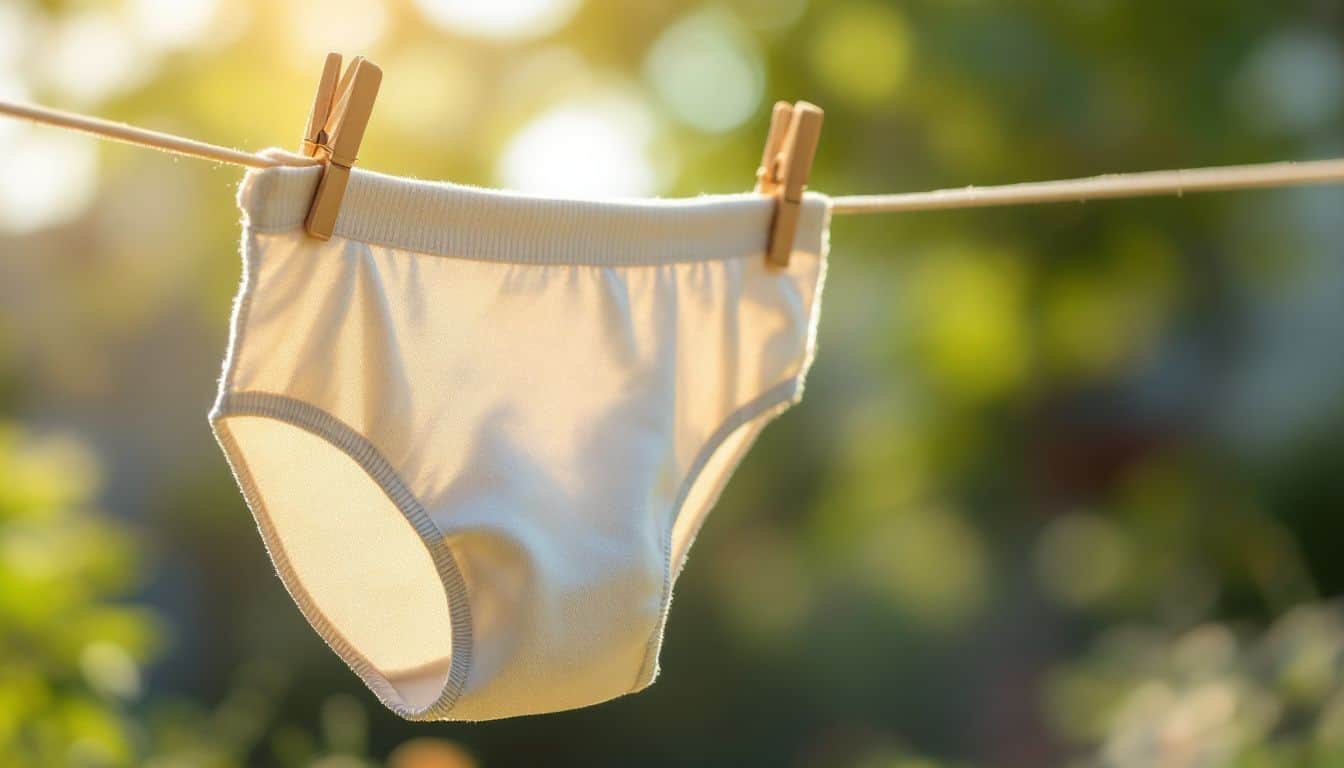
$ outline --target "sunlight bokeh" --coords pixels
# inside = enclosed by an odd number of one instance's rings
[[[427,141],[438,141],[470,131],[484,96],[481,79],[469,57],[452,47],[419,45],[397,49],[382,62],[385,75],[379,94],[379,117],[390,125]],[[437,82],[434,88],[422,87],[425,82]]]
[[[31,232],[67,221],[81,213],[91,201],[96,191],[98,172],[97,154],[93,140],[73,133],[47,128],[20,128],[5,139],[7,151],[0,154],[0,230]]]
[[[319,5],[305,0],[288,0],[287,5],[289,24],[296,45],[291,53],[305,63],[318,60],[328,52],[357,51],[362,55],[374,55],[390,23],[385,0],[324,0]]]
[[[120,95],[144,83],[153,73],[153,61],[146,49],[138,44],[125,19],[114,13],[103,11],[87,11],[60,21],[51,27],[44,45],[40,46],[40,73],[44,83],[60,92],[62,96],[80,106],[91,106],[105,99]]]
[[[138,37],[154,47],[170,50],[186,49],[209,41],[215,37],[217,16],[219,12],[220,0],[130,0],[127,7],[133,27]]]
[[[530,193],[579,198],[611,198],[650,196],[658,191],[656,169],[650,158],[653,120],[647,108],[632,98],[614,95],[562,105],[548,110],[517,131],[502,153],[497,172],[499,183],[507,188]]]
[[[19,68],[24,61],[36,32],[36,23],[33,17],[23,6],[8,4],[0,4],[0,75],[10,79],[17,78]]]
[[[1332,124],[1344,101],[1344,50],[1334,36],[1319,30],[1288,30],[1279,32],[1257,48],[1246,64],[1230,95],[1237,100],[1246,120],[1270,133],[1277,133],[1324,128]]]
[[[694,12],[668,27],[649,50],[644,67],[646,77],[669,110],[680,119],[703,131],[716,133],[729,131],[741,125],[756,112],[765,92],[765,75],[762,54],[754,40],[731,14],[721,8]]]
[[[485,2],[474,0],[414,0],[416,5],[430,21],[449,31],[469,36],[498,39],[519,39],[540,37],[554,32],[568,21],[580,5],[579,0],[492,0]]]
[[[1344,186],[834,219],[815,363],[802,401],[763,431],[726,486],[678,577],[655,686],[597,707],[486,724],[407,723],[382,707],[295,612],[206,424],[240,276],[238,184],[245,171],[0,118],[0,765],[178,768],[448,768],[668,764],[739,768],[1334,767],[1344,763],[1344,399]],[[0,0],[0,99],[30,101],[250,151],[298,142],[325,54],[370,57],[385,74],[357,164],[362,170],[569,198],[689,197],[751,188],[773,101],[807,99],[827,114],[809,188],[831,196],[959,187],[1153,169],[1336,157],[1344,145],[1344,32],[1332,3],[1187,0],[1156,24],[1144,4],[870,0],[327,0]],[[704,339],[677,339],[692,362]]]

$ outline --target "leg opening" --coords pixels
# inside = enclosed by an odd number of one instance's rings
[[[658,659],[672,598],[672,588],[684,566],[695,537],[737,467],[765,426],[793,403],[801,385],[799,379],[789,379],[773,387],[733,413],[710,435],[690,467],[672,508],[674,517],[667,539],[667,569],[662,600],[662,615],[651,637],[645,659],[632,691],[650,685],[658,674]]]
[[[670,553],[671,575],[674,580],[684,566],[690,548],[707,515],[717,501],[735,470],[766,425],[791,405],[799,386],[796,380],[790,379],[772,388],[728,417],[709,438],[691,468],[674,507],[675,517],[670,536]]]
[[[327,435],[266,415],[230,415],[216,421],[216,429],[262,532],[269,553],[288,590],[312,626],[389,708],[405,717],[432,718],[447,711],[465,679],[465,658],[455,658],[470,640],[461,620],[454,622],[454,610],[465,611],[466,605],[457,606],[459,577],[451,558],[428,518],[403,487],[387,488],[391,469],[378,473],[369,466],[372,450],[338,445],[341,435]]]
[[[719,444],[686,494],[671,532],[671,560],[674,576],[680,573],[684,566],[692,544],[709,513],[726,486],[734,471],[758,436],[768,419],[763,417],[755,421],[741,425]]]

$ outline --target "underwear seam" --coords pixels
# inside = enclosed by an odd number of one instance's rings
[[[440,529],[381,452],[367,438],[325,410],[290,397],[267,392],[250,391],[223,393],[211,414],[211,424],[250,506],[264,514],[258,515],[263,538],[285,585],[304,615],[322,637],[386,705],[405,719],[438,720],[451,711],[464,691],[474,655],[472,618],[468,592],[459,566]],[[418,711],[390,700],[387,689],[396,689],[321,613],[295,573],[236,442],[224,419],[243,416],[271,418],[305,430],[336,448],[358,465],[389,499],[417,533],[431,556],[447,599],[453,634],[453,656],[444,688],[435,702]]]
[[[660,614],[645,646],[645,654],[637,673],[637,677],[628,692],[636,692],[642,688],[641,683],[649,674],[651,665],[656,664],[655,647],[663,633],[670,613],[671,593],[675,576],[672,572],[671,553],[671,537],[690,491],[714,454],[731,435],[754,419],[767,414],[778,416],[784,409],[771,413],[773,409],[797,403],[802,387],[802,373],[780,381],[724,418],[707,439],[693,460],[687,475],[680,485],[672,506],[673,513],[670,522],[660,531],[663,542],[663,584],[660,600]]]

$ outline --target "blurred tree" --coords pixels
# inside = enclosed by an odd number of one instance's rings
[[[270,568],[205,425],[237,279],[235,171],[0,121],[0,424],[0,640],[0,762],[190,765],[356,765],[386,756],[398,768],[484,764],[893,766],[957,765],[1328,764],[1337,757],[1336,609],[1319,601],[1344,589],[1344,342],[1344,192],[1326,189],[836,220],[818,358],[804,404],[767,429],[700,535],[678,587],[658,684],[646,693],[590,709],[494,724],[405,724],[379,708],[300,620]],[[750,186],[771,100],[809,98],[828,111],[812,187],[833,194],[911,190],[1158,168],[1340,155],[1344,140],[1344,9],[1318,0],[1024,3],[1001,0],[717,0],[710,2],[338,0],[316,15],[300,0],[14,0],[0,4],[0,92],[248,148],[295,144],[323,51],[370,55],[388,73],[360,164],[380,171],[555,194],[691,195]],[[140,582],[140,552],[154,552],[159,568]],[[55,424],[80,438],[37,439]]]
[[[138,557],[128,531],[87,508],[98,485],[98,464],[78,440],[67,437],[35,437],[10,424],[0,423],[0,564],[0,755],[7,766],[129,765],[140,751],[140,732],[130,708],[143,694],[142,666],[159,649],[162,627],[156,614],[143,607],[114,600],[134,585]]]
[[[1263,635],[1249,634],[1223,623],[1207,623],[1175,637],[1161,629],[1130,627],[1114,630],[1082,659],[1063,666],[1053,675],[1047,690],[1048,709],[1058,729],[1080,745],[1095,745],[1095,755],[1075,764],[1113,767],[1238,765],[1260,768],[1340,765],[1344,760],[1344,615],[1337,603],[1299,605],[1279,619]]]

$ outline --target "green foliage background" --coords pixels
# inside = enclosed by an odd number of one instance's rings
[[[575,712],[481,724],[408,724],[383,711],[304,623],[276,578],[206,426],[238,272],[235,170],[118,146],[79,144],[96,162],[89,191],[58,216],[22,217],[58,169],[32,147],[51,131],[7,126],[0,144],[0,462],[0,765],[393,765],[414,768],[484,765],[1097,766],[1323,766],[1344,764],[1344,614],[1332,598],[1344,589],[1344,195],[1332,188],[835,220],[818,359],[803,403],[768,429],[711,516],[680,579],[657,684],[647,692]],[[191,44],[144,46],[130,2],[8,0],[0,9],[0,91],[234,146],[296,145],[323,51],[361,39],[387,76],[360,164],[385,172],[495,186],[514,137],[552,110],[619,96],[646,120],[645,159],[660,195],[740,191],[751,184],[771,100],[808,98],[828,110],[812,188],[832,194],[905,191],[1161,168],[1336,156],[1344,146],[1344,9],[1314,0],[1248,1],[767,0],[584,2],[550,32],[495,40],[446,27],[412,0],[220,3]],[[88,19],[121,23],[133,67],[112,79]]]

